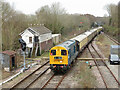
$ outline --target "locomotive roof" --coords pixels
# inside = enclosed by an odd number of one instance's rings
[[[68,40],[56,46],[60,46],[66,48],[68,50],[73,43],[74,45],[75,41],[73,40]]]

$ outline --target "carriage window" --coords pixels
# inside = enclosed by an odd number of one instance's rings
[[[51,55],[56,55],[56,50],[51,50]]]
[[[67,55],[67,54],[66,50],[61,50],[61,55]]]

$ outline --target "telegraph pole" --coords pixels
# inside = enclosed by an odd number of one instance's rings
[[[23,51],[24,63],[24,71],[26,68],[25,57],[25,51]]]

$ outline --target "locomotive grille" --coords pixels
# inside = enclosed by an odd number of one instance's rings
[[[54,59],[62,59],[62,57],[54,57]]]

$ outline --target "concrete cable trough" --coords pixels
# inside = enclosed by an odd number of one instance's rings
[[[19,75],[24,72],[24,68],[21,68],[19,72],[16,74],[12,76],[6,80],[0,83],[0,85],[4,84],[12,80]],[[36,65],[36,63],[32,63],[34,64],[28,65],[29,66],[25,69],[28,69],[35,65]]]

